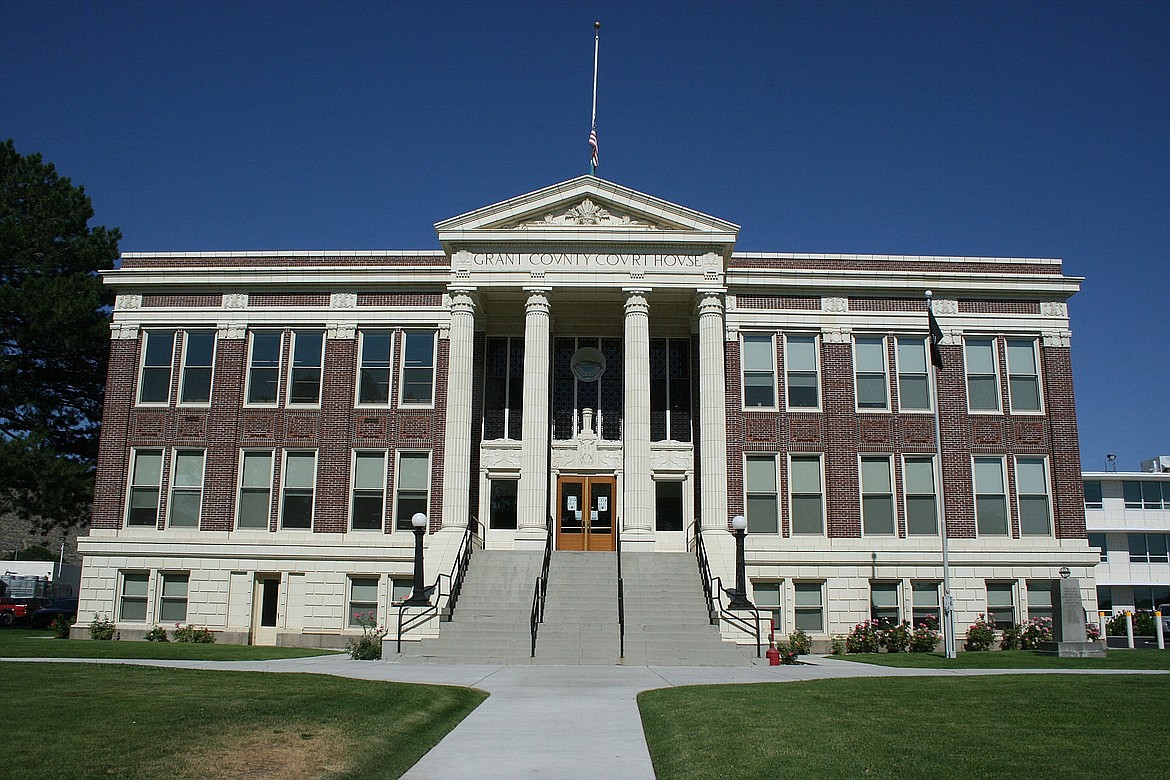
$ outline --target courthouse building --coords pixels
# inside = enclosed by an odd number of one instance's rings
[[[786,633],[800,626],[822,640],[872,615],[921,621],[938,615],[942,598],[941,531],[944,503],[958,631],[985,611],[1002,623],[1051,612],[1051,585],[1065,565],[1081,580],[1086,608],[1096,609],[1095,551],[1087,543],[1071,369],[1067,301],[1080,286],[1054,259],[735,252],[738,225],[587,175],[438,222],[438,249],[423,251],[221,252],[128,253],[103,279],[117,292],[92,529],[79,543],[84,562],[79,621],[110,615],[124,638],[177,621],[209,626],[226,642],[339,645],[354,632],[353,611],[373,610],[386,623],[409,588],[413,557],[412,515],[425,513],[427,575],[447,570],[469,526],[489,549],[543,549],[550,516],[555,549],[612,554],[619,531],[623,551],[691,551],[698,530],[723,583],[734,580],[732,516],[747,517],[746,560],[752,598]],[[925,292],[929,288],[944,336],[938,393],[931,373]],[[935,438],[935,408],[941,413],[942,462]]]

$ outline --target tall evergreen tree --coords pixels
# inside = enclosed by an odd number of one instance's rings
[[[89,515],[108,350],[111,293],[105,290],[96,272],[114,267],[120,230],[87,226],[94,213],[88,196],[37,154],[20,155],[10,139],[0,145],[0,507],[42,528],[83,524]]]

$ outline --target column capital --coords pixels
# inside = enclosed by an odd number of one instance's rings
[[[649,310],[649,305],[645,296],[650,290],[643,288],[622,288],[627,297],[624,306],[625,312],[627,315],[639,313],[648,314]]]
[[[525,314],[542,313],[546,315],[550,312],[551,306],[547,293],[551,292],[551,288],[524,288],[528,295],[525,305]]]
[[[709,315],[722,316],[725,306],[722,292],[703,290],[698,290],[695,300],[697,310],[700,317]]]
[[[479,297],[475,288],[455,287],[448,288],[447,302],[453,313],[457,311],[474,315],[475,311],[479,304]]]

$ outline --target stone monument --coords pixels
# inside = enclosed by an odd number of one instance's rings
[[[1075,578],[1070,578],[1068,569],[1062,567],[1059,591],[1054,594],[1058,600],[1053,629],[1054,641],[1041,643],[1040,652],[1066,657],[1105,658],[1106,654],[1104,641],[1089,641],[1087,637],[1085,613],[1080,593],[1079,580]]]

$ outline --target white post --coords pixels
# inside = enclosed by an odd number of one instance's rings
[[[1135,645],[1134,639],[1133,618],[1133,612],[1126,610],[1127,645],[1129,649],[1134,649]]]
[[[1101,637],[1103,641],[1108,642],[1107,637],[1107,625],[1106,612],[1102,610],[1098,612],[1099,617],[1098,622]]]
[[[1165,649],[1165,644],[1162,620],[1162,611],[1154,611],[1155,619],[1157,643],[1158,649],[1163,650]]]

